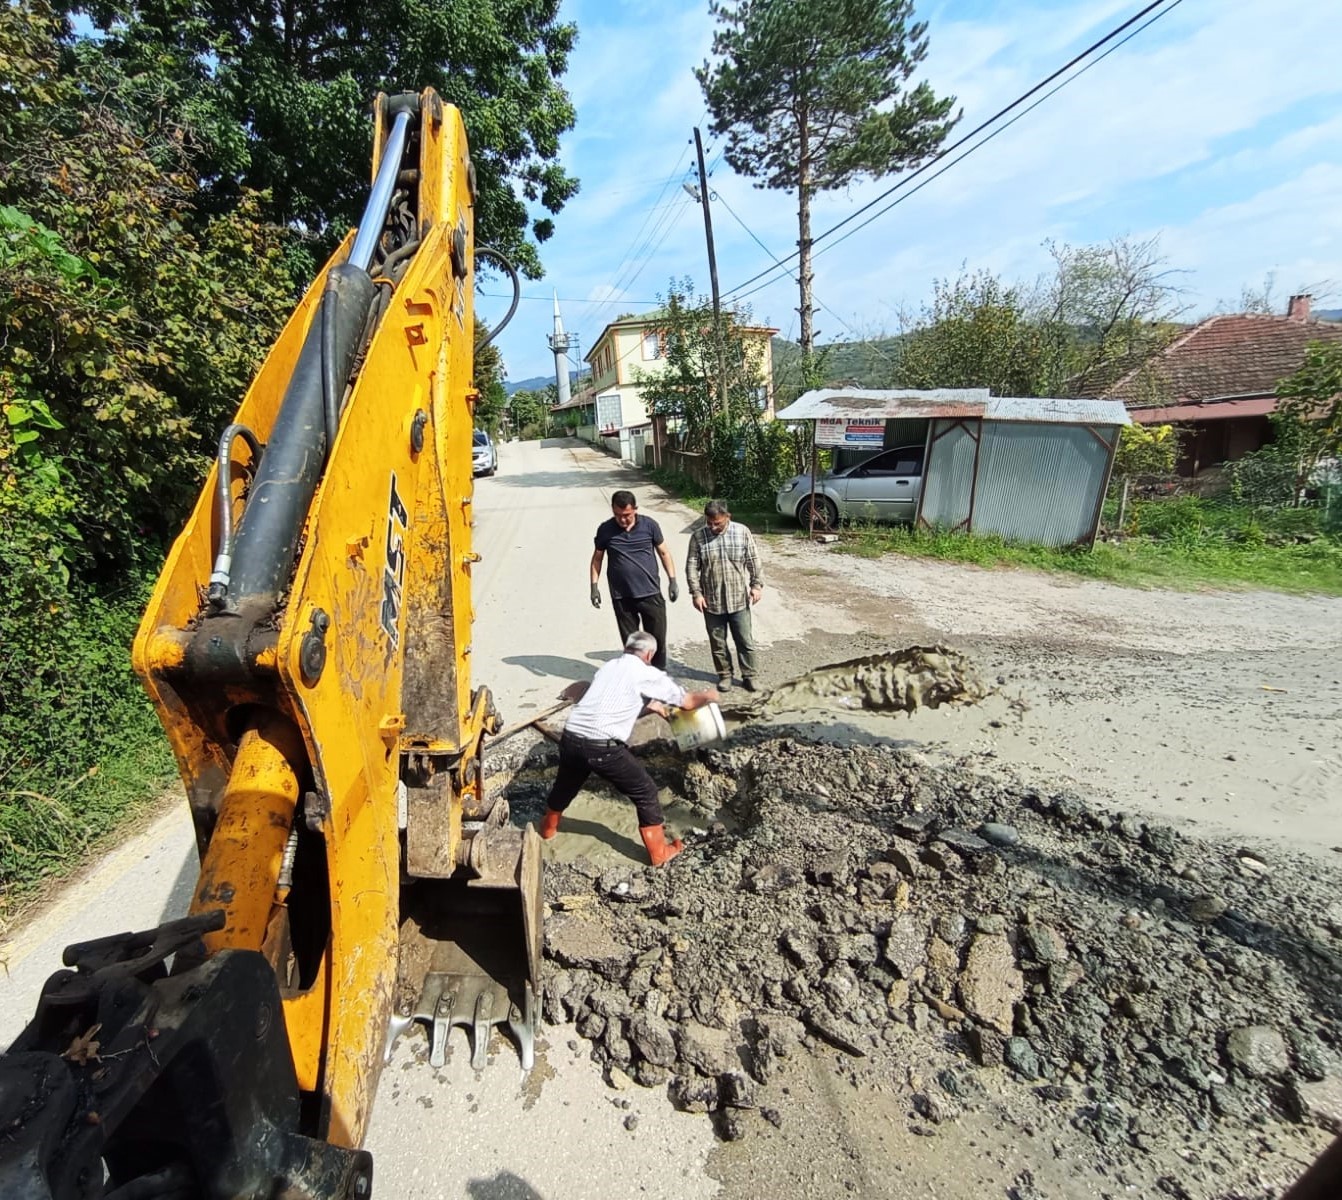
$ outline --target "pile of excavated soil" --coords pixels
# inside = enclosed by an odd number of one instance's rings
[[[654,767],[697,811],[723,816],[664,871],[583,861],[547,867],[546,1020],[574,1022],[615,1085],[662,1086],[681,1109],[709,1112],[724,1139],[745,1138],[757,1121],[794,1119],[770,1089],[789,1055],[823,1053],[854,1084],[907,1089],[912,1122],[932,1134],[970,1109],[997,1106],[1059,1130],[1058,1153],[1076,1156],[1121,1194],[1143,1178],[1173,1196],[1269,1196],[1280,1136],[1304,1126],[1342,1127],[1342,913],[1337,873],[1326,864],[1197,839],[1127,816],[1101,813],[1073,794],[1047,794],[959,769],[936,767],[894,748],[834,745],[749,728],[733,745]],[[1296,1158],[1320,1144],[1318,1132],[1289,1141]],[[534,787],[514,797],[515,810],[535,803]]]

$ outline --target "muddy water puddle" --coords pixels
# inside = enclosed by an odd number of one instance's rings
[[[965,655],[943,646],[916,646],[892,652],[870,655],[817,668],[779,686],[754,703],[731,714],[737,722],[785,713],[827,708],[847,712],[909,713],[950,704],[973,704],[985,697],[989,690]]]
[[[726,705],[723,714],[729,731],[725,746],[794,725],[806,736],[819,734],[856,744],[889,737],[886,718],[935,708],[975,704],[990,692],[964,654],[943,646],[915,646],[826,665],[794,678],[743,705]],[[640,757],[660,786],[660,798],[670,828],[677,837],[738,832],[739,822],[731,803],[734,781],[721,778],[714,787],[704,787],[705,767],[698,752],[676,750],[665,721],[650,716],[641,721],[634,738]],[[547,862],[570,862],[582,859],[645,862],[634,805],[595,778],[580,793],[563,818],[562,836],[544,845]],[[556,726],[533,730],[503,744],[486,757],[486,794],[507,801],[515,825],[539,820],[557,767]]]

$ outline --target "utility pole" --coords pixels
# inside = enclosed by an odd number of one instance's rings
[[[708,184],[702,142],[699,127],[693,129],[697,160],[699,183],[699,197],[703,208],[714,320],[714,333],[718,362],[718,391],[720,412],[725,413],[727,409],[726,386],[726,359],[723,334],[720,297],[712,226]]]

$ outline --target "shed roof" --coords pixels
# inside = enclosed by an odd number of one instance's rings
[[[790,405],[775,414],[781,420],[929,418],[936,417],[978,417],[983,415],[990,395],[987,388],[919,390],[870,390],[846,388],[824,388],[806,392]]]
[[[548,411],[559,412],[578,408],[589,407],[595,405],[595,396],[591,393],[583,393],[564,404],[556,404]]]
[[[823,419],[874,420],[904,418],[982,418],[999,421],[1120,426],[1132,423],[1121,401],[1085,399],[992,397],[987,388],[919,390],[873,390],[828,388],[809,391],[775,415],[781,420],[808,420]]]
[[[988,401],[984,417],[989,420],[1032,423],[1096,425],[1103,426],[1123,426],[1133,424],[1122,401],[1078,398],[1043,398],[991,397]]]

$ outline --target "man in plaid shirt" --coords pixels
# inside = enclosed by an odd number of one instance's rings
[[[719,691],[729,690],[732,680],[732,661],[728,643],[729,631],[735,643],[742,682],[746,691],[755,691],[756,662],[750,608],[761,600],[763,583],[757,546],[749,528],[732,522],[726,503],[713,499],[704,508],[704,525],[692,535],[685,573],[695,608],[704,614]]]

